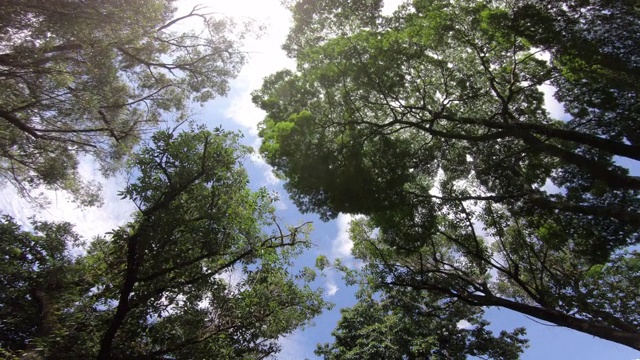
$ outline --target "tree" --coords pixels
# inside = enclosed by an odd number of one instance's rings
[[[33,232],[21,231],[19,226],[8,216],[3,216],[0,226],[0,253],[2,257],[2,264],[0,268],[0,284],[3,290],[0,296],[0,315],[2,319],[0,327],[0,354],[6,356],[18,349],[30,354],[39,348],[47,346],[49,339],[64,331],[61,318],[66,317],[65,310],[81,299],[82,293],[89,292],[90,286],[82,281],[82,276],[69,251],[71,247],[81,245],[80,237],[72,231],[72,226],[68,223],[51,223],[32,221]]]
[[[499,336],[494,336],[486,327],[490,324],[482,318],[482,311],[461,302],[451,301],[436,294],[431,294],[407,288],[394,288],[382,285],[373,279],[375,268],[366,266],[361,270],[352,270],[344,269],[350,282],[357,282],[361,284],[356,305],[350,308],[341,309],[342,317],[332,334],[335,342],[318,345],[316,354],[327,359],[430,359],[438,358],[455,359],[465,359],[469,356],[482,358],[503,359],[518,359],[520,354],[527,345],[527,341],[520,337],[526,333],[522,327],[510,332],[502,331]]]
[[[373,244],[359,255],[378,270],[378,283],[436,293],[475,306],[502,306],[536,318],[640,349],[640,324],[635,307],[638,253],[629,248],[639,243],[640,180],[619,163],[620,159],[639,160],[640,149],[633,139],[638,130],[637,81],[618,82],[637,76],[638,65],[631,54],[640,42],[632,24],[639,24],[632,2],[569,1],[561,2],[442,0],[413,1],[389,16],[360,13],[361,6],[379,9],[379,1],[354,0],[346,2],[301,0],[292,5],[295,23],[284,47],[298,62],[297,72],[284,70],[266,78],[261,89],[254,93],[254,102],[267,112],[260,134],[263,139],[262,154],[284,180],[293,200],[302,211],[313,211],[328,219],[344,211],[368,216],[360,242]],[[552,84],[570,119],[553,119],[545,109],[540,85]],[[605,32],[613,22],[618,41]],[[557,15],[562,21],[545,27]],[[314,26],[297,26],[307,21]]]
[[[357,303],[354,307],[341,309],[342,317],[333,333],[336,342],[319,345],[315,353],[325,359],[428,359],[432,358],[465,359],[469,356],[479,356],[483,358],[502,359],[518,359],[523,345],[526,341],[517,337],[524,331],[516,330],[513,334],[503,331],[499,337],[494,337],[491,332],[484,327],[489,323],[483,320],[473,319],[477,321],[471,329],[460,328],[460,321],[451,318],[453,308],[437,314],[425,311],[418,306],[416,312],[404,312],[410,309],[399,308],[369,299]]]
[[[549,50],[556,69],[560,74],[552,79],[552,84],[559,90],[555,96],[566,105],[565,110],[571,117],[570,123],[577,124],[589,123],[591,132],[610,138],[638,145],[638,129],[634,122],[638,109],[633,99],[639,90],[638,84],[639,76],[633,48],[640,44],[638,33],[640,26],[637,21],[637,10],[633,1],[592,1],[571,1],[555,2],[551,1],[529,2],[521,2],[515,11],[518,26],[514,28],[514,32],[530,41],[534,46]]]
[[[314,276],[308,270],[298,275],[288,273],[292,258],[309,245],[306,224],[285,229],[276,224],[271,196],[264,190],[250,192],[246,172],[238,165],[249,150],[238,144],[238,135],[220,131],[196,130],[177,134],[163,130],[153,135],[151,144],[142,148],[133,158],[133,171],[137,176],[122,193],[132,199],[139,208],[132,222],[92,241],[85,254],[75,258],[68,255],[67,237],[75,238],[68,225],[49,225],[45,229],[64,229],[54,233],[36,228],[36,234],[20,231],[16,225],[5,219],[5,227],[10,228],[3,242],[5,258],[3,274],[14,276],[1,300],[6,323],[21,327],[21,333],[3,326],[0,345],[5,353],[51,359],[81,358],[120,359],[136,358],[167,359],[219,358],[224,359],[249,359],[264,358],[279,351],[278,338],[307,323],[327,306],[320,290],[312,290],[308,284]],[[41,288],[50,301],[51,311],[42,311],[38,298],[26,295]],[[54,282],[59,285],[38,288],[32,278]],[[236,283],[224,279],[232,270],[240,275]],[[41,257],[52,264],[33,263]],[[8,313],[20,305],[25,311]],[[20,245],[23,238],[30,241],[29,245]],[[53,242],[57,248],[44,248]],[[49,319],[46,314],[56,314]]]
[[[172,118],[181,121],[188,115],[187,109],[191,102],[202,103],[228,91],[228,81],[237,74],[245,58],[238,48],[242,33],[234,34],[234,25],[230,20],[203,11],[203,7],[195,7],[189,14],[178,14],[173,0],[147,0],[134,2],[121,0],[97,1],[25,1],[11,0],[0,3],[0,132],[0,176],[26,195],[35,187],[41,186],[68,191],[83,204],[92,204],[99,200],[94,184],[81,182],[77,173],[78,157],[88,155],[99,162],[104,173],[109,175],[120,166],[121,160],[141,138],[160,122]],[[194,30],[183,30],[187,21]]]

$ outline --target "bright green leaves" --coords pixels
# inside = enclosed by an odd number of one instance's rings
[[[616,254],[607,263],[595,265],[588,268],[579,268],[572,264],[564,264],[567,273],[574,275],[571,281],[567,281],[567,285],[560,296],[563,301],[562,305],[566,310],[575,312],[585,317],[602,320],[620,326],[627,323],[628,328],[640,327],[640,318],[633,309],[637,306],[637,296],[638,276],[640,272],[638,252],[633,251]],[[594,309],[606,309],[611,315],[607,317],[605,312],[593,314]]]
[[[342,310],[342,317],[333,333],[334,339],[332,343],[319,345],[315,353],[327,359],[421,359],[435,357],[462,359],[472,356],[485,356],[495,359],[517,359],[528,342],[521,337],[525,334],[524,329],[516,329],[512,332],[503,331],[498,337],[485,328],[490,324],[483,320],[480,311],[460,301],[450,300],[427,290],[436,290],[424,282],[428,278],[440,287],[462,292],[468,289],[455,277],[456,266],[464,266],[465,260],[448,254],[455,246],[446,238],[435,238],[423,233],[422,244],[410,244],[411,239],[405,234],[397,234],[400,228],[397,224],[387,223],[380,228],[376,228],[376,223],[362,217],[351,222],[350,235],[354,245],[352,252],[357,259],[363,260],[362,266],[355,269],[344,267],[339,263],[334,266],[342,271],[347,283],[360,285],[357,297],[359,301],[354,307]],[[407,242],[391,241],[393,236],[405,237]],[[423,282],[415,281],[419,275]],[[431,252],[437,248],[438,253]],[[414,231],[418,232],[419,224]],[[441,264],[433,263],[441,260]]]
[[[487,356],[493,359],[517,359],[528,342],[520,337],[525,333],[523,329],[517,329],[510,333],[506,331],[497,336],[485,328],[490,324],[480,318],[480,314],[465,304],[440,302],[437,298],[424,295],[416,291],[400,291],[385,287],[376,297],[366,296],[353,307],[342,310],[342,317],[333,333],[335,340],[331,343],[318,345],[316,354],[327,359],[415,359],[436,358],[465,359],[469,356]],[[471,323],[468,328],[460,327],[461,322]]]
[[[631,124],[632,119],[636,119],[639,110],[632,98],[637,97],[638,87],[638,63],[634,59],[635,49],[640,43],[637,8],[631,1],[577,1],[569,0],[560,2],[549,1],[533,2],[525,2],[516,8],[516,16],[519,21],[517,32],[538,47],[549,49],[557,76],[553,79],[553,84],[558,90],[555,96],[564,106],[564,110],[572,117],[571,124],[589,124],[587,129],[603,137],[633,143],[637,136],[637,127]]]
[[[316,258],[315,266],[321,271],[323,271],[330,266],[330,263],[326,256],[318,256],[320,257]]]
[[[381,9],[383,4],[381,0],[349,0],[345,1],[329,0],[306,0],[293,2],[290,6],[294,20],[294,29],[283,46],[290,57],[298,56],[301,50],[322,44],[336,35],[350,35],[364,29],[370,29],[376,27]]]
[[[260,150],[268,159],[275,163],[277,158],[273,155],[284,152],[291,154],[295,151],[295,145],[292,144],[297,137],[303,136],[304,122],[312,121],[312,116],[307,110],[302,112],[290,115],[285,121],[275,121],[267,118],[262,124],[260,135],[263,139],[263,143]],[[278,168],[276,164],[276,169]]]
[[[195,191],[201,186],[211,186],[214,190],[223,184],[232,187],[239,188],[245,186],[248,180],[243,170],[235,168],[237,161],[248,151],[237,143],[238,135],[219,131],[215,133],[200,129],[193,129],[192,132],[181,132],[176,134],[165,131],[156,132],[152,138],[152,146],[144,147],[131,159],[131,166],[135,172],[140,172],[139,180],[127,188],[126,193],[131,198],[141,207],[147,207],[162,200],[148,196],[163,196],[167,193],[183,191],[189,189]]]
[[[169,325],[181,333],[185,342],[172,345],[177,350],[162,350],[149,337],[152,347],[141,353],[173,354],[179,358],[212,357],[242,358],[251,354],[268,354],[278,349],[275,342],[280,335],[288,333],[307,322],[326,306],[319,291],[313,291],[306,286],[308,278],[295,278],[286,272],[292,258],[308,245],[307,227],[290,227],[286,233],[279,231],[267,235],[261,230],[265,227],[276,227],[271,198],[266,189],[253,193],[247,187],[248,181],[246,173],[239,165],[248,149],[238,144],[238,135],[219,131],[196,130],[182,133],[157,132],[152,138],[153,145],[142,148],[132,159],[133,172],[140,175],[128,188],[126,192],[140,208],[137,222],[131,225],[132,232],[121,237],[127,243],[127,259],[137,258],[134,268],[128,260],[121,288],[130,294],[122,298],[108,330],[122,320],[122,325],[116,327],[109,340],[114,351],[122,346],[131,347],[138,337],[135,324],[150,316],[163,317],[157,322],[161,329]],[[200,326],[187,322],[171,320],[180,314],[164,314],[173,307],[196,318],[203,312],[206,319]],[[210,321],[220,322],[211,339],[189,347],[190,340],[209,336]],[[236,284],[218,279],[235,272],[241,277]],[[117,321],[123,300],[133,308]],[[154,333],[162,339],[163,330]],[[99,354],[104,354],[104,344]]]
[[[327,210],[328,203],[344,207],[344,211],[358,212],[360,207],[382,206],[378,199],[368,199],[366,204],[347,204],[348,198],[359,198],[364,201],[373,193],[381,194],[378,190],[386,189],[390,195],[383,201],[394,201],[393,196],[410,175],[408,166],[398,167],[398,159],[407,157],[413,150],[410,143],[400,138],[390,139],[381,136],[381,142],[370,141],[366,132],[360,129],[357,120],[353,123],[340,123],[345,115],[335,114],[336,128],[323,129],[318,114],[329,115],[322,107],[337,100],[338,93],[323,92],[321,85],[311,83],[297,77],[280,73],[266,80],[264,88],[254,95],[254,102],[270,113],[262,124],[260,134],[264,140],[261,151],[276,171],[290,179],[299,186],[317,187],[322,185],[328,187],[315,197],[298,196],[294,186],[289,187],[295,201],[306,211],[318,211],[327,217],[334,217],[336,212]],[[323,94],[324,99],[309,101],[316,94]],[[345,113],[355,113],[357,109],[344,108]],[[297,86],[301,91],[292,90]],[[330,199],[319,196],[334,197]],[[349,177],[348,181],[341,180]]]

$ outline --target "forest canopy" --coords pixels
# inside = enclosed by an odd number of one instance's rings
[[[640,160],[638,91],[640,22],[635,1],[423,0],[408,1],[389,17],[381,14],[381,0],[301,0],[290,2],[294,23],[283,48],[297,61],[297,70],[284,70],[269,76],[254,94],[253,102],[268,113],[261,124],[262,154],[286,182],[285,186],[301,211],[318,213],[327,220],[340,213],[361,214],[367,218],[352,225],[353,254],[366,265],[347,277],[386,296],[405,289],[441,296],[409,305],[428,309],[452,302],[475,307],[504,307],[540,320],[640,349],[640,320],[637,309],[640,256],[636,249],[640,238],[640,179],[625,165]],[[566,114],[560,118],[551,117],[544,100],[543,85],[550,88]],[[348,330],[342,322],[336,335],[336,344],[322,350],[326,357]],[[360,304],[343,315],[352,316]]]
[[[636,0],[407,0],[392,13],[383,12],[383,0],[282,0],[294,19],[282,48],[297,66],[268,75],[251,99],[266,114],[259,127],[262,155],[281,179],[298,209],[329,221],[340,214],[353,214],[349,234],[353,262],[317,257],[316,269],[341,272],[345,284],[357,287],[355,305],[342,309],[330,342],[317,344],[315,354],[328,359],[519,358],[529,345],[524,327],[494,329],[484,311],[503,307],[545,324],[560,326],[640,351],[640,251],[640,132],[638,94],[640,79],[640,16]],[[88,161],[105,176],[129,176],[118,195],[135,208],[128,221],[92,239],[81,236],[69,221],[45,221],[43,212],[26,223],[0,213],[0,359],[260,359],[278,356],[284,339],[331,306],[323,292],[310,265],[295,262],[299,255],[313,253],[308,221],[286,226],[275,211],[277,194],[249,183],[245,162],[251,152],[238,134],[198,123],[190,117],[196,107],[228,93],[232,82],[249,58],[241,49],[244,36],[260,34],[253,22],[239,23],[202,5],[184,9],[179,0],[7,0],[0,3],[0,184],[13,187],[24,197],[38,204],[40,190],[62,190],[80,207],[100,204],[100,185],[86,180],[78,167]]]
[[[251,22],[241,23],[202,6],[178,12],[177,0],[51,0],[7,0],[0,3],[0,186],[14,186],[25,198],[38,201],[34,193],[44,189],[65,191],[81,207],[100,204],[99,184],[87,182],[77,167],[84,158],[107,175],[129,176],[118,195],[136,207],[128,222],[92,239],[81,236],[70,222],[40,220],[42,213],[25,223],[4,214],[0,219],[0,359],[264,359],[281,351],[283,337],[306,325],[330,305],[323,297],[323,290],[314,285],[315,272],[309,267],[293,268],[293,260],[310,246],[311,224],[284,225],[275,213],[276,194],[265,189],[250,187],[244,164],[253,149],[241,144],[242,135],[188,121],[195,106],[225,95],[247,57],[240,49],[243,36],[260,34]],[[16,209],[2,209],[0,214]]]

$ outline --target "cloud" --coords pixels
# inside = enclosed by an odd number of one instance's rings
[[[550,179],[547,179],[544,186],[541,187],[541,189],[549,194],[557,194],[562,193],[562,190],[554,184],[553,183]]]
[[[262,171],[263,178],[266,185],[276,185],[282,182],[273,172],[273,168],[268,164],[266,162],[262,156],[254,153],[250,155],[250,159],[253,164]]]
[[[406,1],[404,0],[384,0],[383,3],[382,14],[387,15],[391,15],[398,7],[400,5]]]
[[[283,211],[288,209],[288,206],[281,200],[279,200],[273,203],[273,204],[276,210]]]
[[[351,257],[351,250],[353,247],[353,243],[351,239],[349,234],[350,222],[354,217],[349,214],[339,214],[336,220],[337,229],[338,231],[336,236],[332,242],[332,256],[335,258],[340,258]]]
[[[546,109],[549,113],[551,117],[556,119],[565,120],[569,119],[569,115],[564,112],[564,108],[562,104],[557,101],[554,96],[556,90],[553,86],[547,85],[543,85],[538,88],[544,93],[544,105]]]
[[[237,78],[231,84],[232,91],[229,97],[230,105],[223,113],[234,122],[248,130],[249,135],[256,136],[258,123],[263,120],[265,113],[251,103],[251,92],[260,88],[264,77],[284,68],[295,69],[295,61],[287,57],[280,47],[284,42],[291,24],[291,17],[289,11],[280,5],[279,0],[235,0],[235,1],[216,3],[216,11],[234,18],[238,21],[252,20],[264,27],[264,34],[249,34],[244,41],[243,51],[248,54],[248,61],[242,69]]]
[[[264,119],[266,113],[252,105],[251,105],[251,98],[250,94],[251,88],[245,88],[242,93],[231,98],[231,101],[229,106],[224,113],[227,118],[240,125],[246,130],[247,130],[249,135],[254,136],[258,136],[258,123]]]
[[[440,188],[441,183],[445,176],[444,172],[440,167],[437,172],[436,176],[433,181],[434,183],[433,187],[430,189],[429,194],[435,196],[442,196]]]
[[[79,172],[84,179],[96,181],[102,184],[102,194],[105,204],[101,207],[79,208],[76,204],[70,201],[65,193],[60,191],[42,190],[43,194],[50,200],[51,204],[43,209],[36,207],[21,197],[13,187],[5,186],[0,193],[0,210],[4,213],[10,215],[22,226],[29,228],[29,217],[36,215],[38,220],[53,221],[64,221],[75,224],[75,231],[88,240],[96,236],[101,235],[129,221],[131,215],[136,209],[133,203],[129,200],[121,200],[117,194],[119,190],[123,189],[126,183],[123,177],[118,177],[106,179],[101,175],[96,162],[88,158],[81,158],[79,166]]]
[[[457,327],[458,329],[462,329],[469,330],[474,328],[474,326],[466,320],[462,320],[457,323]]]
[[[283,68],[294,68],[295,62],[288,58],[280,48],[289,30],[291,22],[289,11],[280,5],[279,0],[236,0],[227,2],[218,2],[212,6],[204,6],[202,11],[232,17],[238,22],[253,21],[258,25],[263,25],[265,33],[260,36],[249,34],[245,40],[243,50],[248,54],[248,63],[244,66],[237,79],[231,82],[231,91],[227,108],[222,112],[236,123],[246,129],[251,137],[257,136],[257,125],[264,117],[264,112],[253,105],[250,100],[252,91],[261,86],[263,77]],[[104,207],[80,209],[66,198],[66,194],[54,191],[42,191],[51,201],[51,205],[44,210],[35,208],[22,198],[13,188],[5,186],[0,190],[0,211],[12,216],[23,226],[29,225],[29,216],[37,214],[39,219],[53,221],[67,221],[76,224],[76,231],[88,239],[102,234],[127,222],[135,207],[129,200],[119,200],[117,193],[126,184],[123,178],[104,179],[100,174],[95,163],[84,158],[80,165],[80,174],[89,180],[96,180],[103,184]],[[250,158],[263,172],[265,183],[269,185],[276,185],[282,182],[273,175],[271,167],[257,154]],[[181,0],[178,4],[178,16],[188,13],[197,5],[202,5],[202,0]],[[199,19],[192,20],[177,24],[180,31],[201,27]],[[285,203],[277,204],[280,208],[286,208]],[[255,146],[259,145],[259,138],[253,141]]]
[[[242,31],[244,23],[252,23],[252,32],[246,34],[242,40],[243,44],[241,50],[247,55],[247,61],[242,68],[237,78],[230,82],[230,92],[228,96],[228,106],[221,110],[225,117],[243,128],[246,133],[251,136],[257,136],[258,131],[257,124],[264,119],[265,114],[262,110],[254,106],[251,101],[251,92],[260,88],[264,77],[284,68],[295,69],[295,61],[287,57],[280,47],[284,42],[291,24],[291,17],[289,11],[282,6],[279,0],[238,0],[223,2],[217,2],[211,6],[202,6],[202,0],[181,0],[178,4],[177,15],[187,14],[196,6],[200,6],[200,13],[211,13],[215,16],[228,17],[236,22],[236,30]],[[202,23],[198,17],[178,24],[177,28],[181,30],[202,29]]]
[[[241,291],[246,290],[245,280],[247,280],[247,274],[243,270],[241,266],[234,265],[230,268],[223,271],[213,276],[214,277],[225,282],[228,286],[228,290],[230,294],[237,294]]]
[[[283,181],[276,177],[273,171],[273,167],[268,164],[265,160],[263,156],[259,153],[259,149],[261,145],[262,140],[256,136],[250,144],[250,145],[254,150],[249,157],[250,161],[259,169],[262,171],[262,176],[265,182],[261,185],[269,185],[274,186],[279,184]]]
[[[288,335],[280,337],[278,341],[282,349],[282,351],[273,357],[282,360],[298,360],[301,358],[301,354],[304,354],[307,347],[306,346],[305,335],[300,329]]]
[[[325,285],[326,295],[330,297],[336,294],[339,289],[339,288],[336,284],[334,278],[333,280],[333,276],[330,276],[326,282]]]
[[[295,61],[287,57],[281,46],[284,42],[292,24],[290,12],[282,6],[278,0],[237,0],[215,4],[215,10],[220,13],[232,17],[238,21],[254,20],[258,24],[264,25],[264,32],[261,36],[247,37],[243,50],[247,52],[249,58],[239,75],[231,84],[232,92],[229,97],[230,105],[224,112],[225,116],[246,129],[251,136],[257,136],[258,130],[258,123],[264,119],[265,112],[253,105],[251,101],[251,92],[260,88],[265,77],[284,68],[295,69]],[[384,0],[383,14],[390,14],[405,0]],[[199,3],[199,0],[188,0],[181,3],[182,12],[186,12]]]

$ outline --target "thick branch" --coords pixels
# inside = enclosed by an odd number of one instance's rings
[[[536,205],[567,212],[576,213],[595,216],[595,217],[615,219],[623,223],[631,225],[640,225],[640,213],[633,211],[627,211],[621,208],[610,208],[598,206],[584,205],[563,201],[555,201],[547,199],[540,195],[533,195],[531,198],[531,202]]]
[[[21,67],[42,66],[47,64],[47,63],[56,58],[48,57],[37,58],[30,62],[25,63],[21,61],[21,54],[16,54],[11,52],[7,53],[0,54],[0,65],[8,67]],[[83,45],[78,43],[68,43],[54,46],[45,50],[40,53],[44,55],[69,51],[80,50],[83,48]],[[73,59],[69,58],[69,60],[76,60],[78,59]]]
[[[577,131],[558,128],[550,125],[535,124],[523,122],[506,123],[493,121],[485,118],[475,118],[458,116],[450,114],[437,114],[436,118],[440,118],[454,122],[473,125],[481,125],[493,129],[510,130],[533,133],[562,140],[585,145],[604,151],[613,155],[617,155],[633,159],[640,160],[640,146],[634,145],[630,145]],[[406,106],[402,106],[410,110],[416,110],[429,111],[426,107]]]
[[[13,114],[1,109],[0,110],[0,116],[19,129],[24,132],[30,135],[34,138],[37,139],[41,138],[41,135],[37,133],[34,129],[29,126],[25,124],[17,117]]]
[[[545,321],[582,332],[607,340],[628,346],[636,350],[640,350],[640,332],[637,331],[631,332],[619,330],[609,326],[600,324],[592,321],[571,316],[556,310],[543,308],[516,302],[491,295],[485,295],[467,294],[461,300],[467,299],[475,303],[485,306],[499,306]]]
[[[111,352],[114,338],[117,332],[123,323],[129,311],[129,300],[135,284],[137,280],[138,266],[138,249],[141,236],[141,229],[127,240],[127,259],[124,282],[122,286],[116,311],[105,333],[102,338],[98,355],[98,360],[107,360],[111,359]]]

